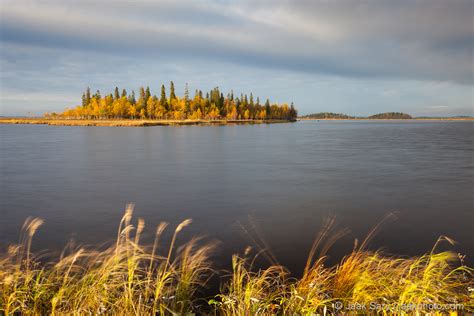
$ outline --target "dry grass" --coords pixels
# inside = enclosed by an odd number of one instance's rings
[[[334,230],[334,219],[329,219],[317,236],[308,256],[305,268],[300,278],[292,278],[284,267],[276,263],[265,269],[256,269],[254,263],[256,257],[265,253],[263,249],[251,260],[248,251],[242,256],[234,255],[232,259],[232,270],[221,286],[220,294],[208,301],[210,306],[203,306],[204,299],[200,295],[199,289],[206,283],[213,272],[208,258],[214,249],[214,244],[203,243],[197,239],[192,239],[180,247],[176,247],[176,237],[192,220],[186,220],[177,226],[169,246],[162,247],[161,237],[167,226],[166,222],[157,226],[153,246],[140,245],[140,237],[144,227],[143,219],[132,225],[133,206],[129,205],[119,225],[116,242],[107,249],[93,249],[77,248],[64,252],[56,262],[42,263],[30,252],[32,239],[43,222],[39,219],[28,219],[23,227],[18,245],[11,246],[6,253],[0,253],[0,314],[110,314],[129,315],[205,313],[224,315],[283,315],[340,314],[345,311],[340,309],[355,303],[363,304],[367,307],[378,304],[386,309],[378,314],[401,314],[397,307],[403,304],[462,304],[465,312],[473,310],[473,294],[468,288],[473,286],[472,269],[463,265],[463,258],[451,252],[437,252],[438,244],[442,242],[454,243],[451,239],[441,236],[429,253],[418,257],[404,258],[390,256],[366,250],[368,243],[377,230],[378,225],[360,245],[356,243],[352,252],[334,267],[325,267],[326,252],[338,239],[346,234],[347,230]],[[423,314],[431,312],[428,307],[420,306],[416,312]]]
[[[474,285],[472,275],[473,269],[463,265],[463,258],[451,252],[436,252],[438,244],[442,242],[454,243],[451,239],[443,236],[438,239],[430,253],[418,257],[404,258],[385,255],[379,252],[372,252],[366,249],[368,244],[385,220],[390,219],[390,215],[370,232],[367,237],[360,245],[356,242],[353,251],[334,267],[325,267],[326,252],[337,240],[348,232],[334,229],[335,219],[329,220],[318,235],[310,251],[302,278],[289,278],[283,266],[273,265],[266,269],[253,272],[247,260],[236,256],[233,259],[233,272],[230,279],[216,299],[211,301],[219,314],[230,315],[274,314],[291,315],[363,314],[427,314],[435,312],[430,304],[437,304],[441,307],[449,308],[452,315],[461,314],[474,311],[472,286]],[[353,310],[357,304],[365,306],[366,310]]]
[[[83,248],[77,249],[68,254],[63,254],[57,262],[40,265],[30,253],[31,239],[42,222],[38,219],[27,221],[19,245],[10,248],[7,254],[3,254],[0,260],[0,310],[9,315],[18,312],[33,314],[70,314],[102,314],[140,315],[171,312],[180,313],[191,312],[194,307],[195,291],[206,282],[211,273],[208,259],[213,247],[212,243],[198,246],[196,238],[175,250],[174,243],[177,235],[191,220],[186,220],[177,227],[174,233],[172,243],[167,251],[162,254],[159,250],[160,238],[167,224],[160,224],[157,228],[154,246],[150,248],[140,245],[140,235],[144,227],[143,221],[139,220],[136,227],[132,226],[131,221],[133,208],[129,205],[120,224],[115,245],[105,250],[88,250]]]

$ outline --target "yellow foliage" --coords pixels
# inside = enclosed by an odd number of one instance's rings
[[[128,96],[124,95],[120,97],[109,94],[102,98],[98,92],[92,96],[83,95],[83,104],[73,109],[67,109],[61,114],[44,114],[48,117],[59,117],[67,119],[149,119],[172,119],[177,120],[206,118],[211,120],[226,119],[234,120],[239,119],[261,119],[292,120],[296,119],[296,112],[293,108],[289,108],[287,104],[280,105],[272,104],[269,112],[260,104],[248,103],[246,95],[239,98],[229,97],[224,97],[217,87],[204,97],[201,92],[197,93],[193,99],[177,98],[166,99],[165,94],[161,99],[146,93],[142,89],[140,98],[136,101],[134,95]]]

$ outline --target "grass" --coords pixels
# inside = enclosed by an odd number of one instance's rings
[[[136,227],[132,226],[131,221],[133,208],[129,205],[119,226],[116,243],[108,249],[87,250],[83,248],[75,249],[69,253],[63,253],[57,262],[40,265],[30,253],[31,239],[42,222],[37,219],[26,221],[19,245],[10,247],[7,253],[2,255],[0,262],[0,310],[9,315],[18,312],[33,314],[63,314],[67,313],[88,314],[110,313],[115,314],[137,315],[163,313],[170,311],[181,313],[189,312],[195,304],[194,298],[196,289],[207,280],[211,273],[208,257],[214,246],[210,244],[197,246],[198,240],[194,239],[176,249],[174,245],[176,237],[191,221],[187,220],[181,223],[174,231],[172,243],[167,251],[159,251],[160,238],[167,225],[164,223],[157,226],[154,247],[147,247],[140,245],[140,236],[144,227],[143,221],[139,219]]]
[[[31,252],[32,239],[43,222],[39,219],[28,219],[23,226],[19,242],[0,255],[0,314],[105,314],[136,315],[159,314],[179,315],[189,313],[227,315],[310,315],[314,314],[331,315],[351,312],[344,310],[356,303],[369,307],[378,307],[379,314],[403,314],[398,308],[402,306],[416,306],[419,314],[432,313],[431,304],[460,304],[456,308],[464,308],[463,312],[473,311],[473,286],[472,269],[463,264],[463,257],[451,252],[437,252],[439,243],[454,243],[449,237],[441,236],[428,254],[410,258],[395,257],[367,250],[368,243],[379,227],[374,229],[362,243],[356,242],[352,251],[336,267],[325,266],[326,253],[338,239],[346,234],[347,230],[335,230],[334,219],[329,219],[316,237],[308,257],[302,276],[296,279],[282,266],[274,261],[268,268],[256,269],[254,259],[267,252],[263,248],[251,259],[249,248],[242,256],[236,254],[232,258],[232,270],[224,277],[219,294],[210,299],[203,297],[201,290],[214,272],[209,257],[215,250],[215,245],[195,238],[180,246],[176,246],[176,237],[192,222],[188,218],[175,228],[169,246],[163,247],[161,238],[168,226],[165,222],[157,226],[153,245],[145,246],[140,243],[140,237],[144,229],[144,222],[140,219],[132,225],[133,205],[129,205],[119,225],[115,244],[105,249],[92,249],[67,247],[56,261],[45,263]]]

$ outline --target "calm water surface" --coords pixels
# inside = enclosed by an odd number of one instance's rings
[[[136,202],[136,215],[145,219],[148,241],[161,220],[175,225],[185,218],[193,218],[193,223],[180,240],[197,234],[222,241],[214,260],[225,267],[230,261],[230,254],[253,244],[242,228],[255,226],[281,262],[297,273],[302,268],[310,245],[324,218],[336,214],[339,226],[351,228],[351,234],[336,244],[331,254],[334,260],[350,249],[355,238],[363,238],[370,229],[391,211],[398,211],[398,220],[385,225],[371,244],[372,248],[384,247],[386,252],[411,255],[429,251],[439,235],[448,235],[459,242],[453,249],[467,254],[469,264],[473,263],[474,245],[472,236],[474,213],[474,122],[336,122],[313,122],[244,126],[207,126],[127,128],[107,127],[61,127],[34,125],[0,125],[0,247],[17,240],[21,225],[27,216],[41,217],[46,220],[35,240],[36,249],[61,249],[70,238],[86,244],[104,243],[113,239],[126,202]]]

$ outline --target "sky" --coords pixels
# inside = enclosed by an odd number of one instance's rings
[[[154,1],[150,0],[44,0],[0,0],[0,116],[39,115],[45,112],[59,111],[80,104],[81,96],[86,87],[106,93],[112,92],[115,86],[137,91],[140,86],[150,86],[152,93],[158,94],[161,84],[173,81],[180,96],[187,82],[191,91],[198,89],[205,91],[217,86],[226,92],[232,89],[236,94],[253,92],[254,96],[280,103],[294,102],[300,114],[320,112],[336,112],[359,116],[391,111],[409,113],[416,116],[441,116],[474,115],[474,1],[452,0],[371,0],[315,0],[311,1],[249,0]]]

